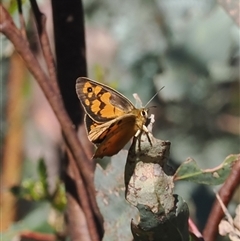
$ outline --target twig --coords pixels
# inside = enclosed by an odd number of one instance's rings
[[[11,17],[1,3],[0,6],[0,30],[14,45],[16,50],[24,60],[26,65],[29,70],[33,75],[38,82],[50,104],[58,119],[62,129],[64,137],[68,146],[71,151],[76,162],[79,170],[81,170],[83,178],[87,191],[90,196],[95,192],[93,181],[93,175],[92,166],[85,153],[77,136],[73,125],[66,112],[61,99],[60,100],[59,96],[54,90],[51,84],[49,84],[50,80],[43,71],[35,57],[29,48],[27,41],[23,38],[19,30],[18,30],[13,22]],[[97,205],[95,199],[91,198],[92,206],[95,207],[94,211],[98,214],[99,210],[96,210]],[[98,221],[101,222],[101,220]]]
[[[21,240],[24,239],[24,240],[28,239],[26,240],[44,241],[55,241],[57,240],[55,236],[56,235],[50,234],[45,234],[38,232],[25,231],[20,234]]]
[[[69,162],[69,168],[70,168],[69,172],[71,176],[72,179],[76,180],[76,189],[78,196],[77,194],[78,203],[79,201],[81,207],[84,212],[86,220],[88,227],[89,233],[91,237],[91,240],[100,240],[97,230],[96,223],[94,219],[93,211],[91,209],[90,201],[86,191],[84,187],[84,184],[81,175],[78,171],[78,169],[75,161],[69,149],[67,149],[67,153]],[[81,197],[86,197],[84,198]]]
[[[227,206],[231,199],[233,195],[235,190],[239,184],[240,182],[240,155],[238,155],[238,158],[235,164],[233,165],[232,170],[228,178],[225,182],[223,186],[221,188],[219,192],[219,195],[221,199],[225,206]],[[212,241],[216,240],[216,238],[218,231],[218,225],[223,217],[224,213],[220,204],[218,200],[216,199],[215,201],[207,222],[204,229],[203,234],[205,241]]]
[[[21,28],[20,27],[23,38],[27,39],[25,38],[27,38],[26,32],[25,23],[22,10],[22,4],[21,0],[17,0],[18,11],[19,13],[19,17]]]
[[[39,8],[35,0],[30,0],[30,1],[34,15],[36,21],[37,29],[43,53],[47,66],[50,77],[51,83],[55,91],[59,96],[60,94],[59,87],[58,85],[56,73],[56,69],[54,59],[52,52],[50,48],[50,44],[46,30],[46,16],[40,12]]]
[[[233,221],[233,219],[228,211],[226,207],[223,203],[218,193],[216,193],[216,197],[225,215],[229,223],[233,226],[234,226]]]
[[[195,235],[198,240],[204,240],[202,235],[198,229],[195,224],[190,217],[188,220],[189,230],[191,233]]]
[[[14,24],[10,16],[6,10],[0,5],[1,16],[0,21],[0,31],[8,37],[10,41],[14,44],[16,50],[24,60],[29,70],[37,80],[53,109],[60,123],[66,138],[71,150],[78,161],[81,169],[85,180],[89,180],[90,179],[88,175],[92,176],[88,166],[87,158],[81,145],[77,137],[71,122],[67,115],[63,106],[62,105],[62,101],[55,93],[52,87],[49,83],[50,80],[42,70],[38,62],[33,54],[29,48],[26,42],[22,37],[19,31]]]
[[[50,78],[53,82],[53,87],[56,92],[60,95],[59,86],[58,86],[56,74],[54,60],[50,47],[48,36],[46,30],[46,19],[45,15],[41,13],[35,0],[30,0],[34,15],[36,20],[38,33],[39,35],[41,45],[43,52],[48,67],[49,75],[50,73]],[[99,221],[102,220],[99,210],[96,204],[95,197],[95,192],[91,192],[89,195],[90,199],[90,204],[92,204],[93,211],[95,210],[99,219]],[[87,221],[91,219],[91,214],[87,211],[90,209],[83,206],[82,205],[83,210],[86,215]],[[90,233],[97,230],[96,229],[96,228],[92,222],[89,228],[91,230]],[[75,174],[80,178],[80,173],[77,174],[76,170],[76,166],[73,160],[71,161],[72,165],[74,165]],[[80,197],[85,197],[81,199],[86,199],[81,202],[85,203],[89,203],[85,201],[87,201],[87,197],[86,192],[85,195],[80,195]],[[80,190],[85,191],[83,185],[80,187],[78,186],[77,190]],[[80,183],[78,182],[77,181],[76,185]],[[97,233],[95,233],[96,237]],[[93,238],[93,240],[97,240],[95,239]],[[73,158],[72,156],[71,159]]]

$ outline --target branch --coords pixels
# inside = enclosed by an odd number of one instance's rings
[[[203,241],[204,241],[204,240],[201,233],[200,232],[195,224],[191,218],[189,218],[188,221],[189,228],[189,232],[191,233],[192,236],[193,234],[194,240]]]
[[[88,175],[92,176],[92,172],[88,169],[89,167],[85,153],[77,137],[74,127],[71,122],[63,106],[62,101],[59,97],[55,92],[50,84],[50,80],[41,68],[41,67],[37,60],[31,51],[26,41],[22,37],[20,31],[16,27],[6,9],[0,4],[0,10],[1,14],[0,21],[0,30],[13,44],[16,50],[24,60],[27,67],[32,74],[38,82],[56,115],[61,126],[67,142],[71,151],[78,162],[78,164],[83,173],[84,179],[87,181],[91,180]]]
[[[26,39],[27,37],[26,32],[25,23],[23,15],[22,8],[21,0],[17,0],[17,5],[19,14],[19,18],[20,24],[21,28],[20,26],[22,36]]]
[[[226,181],[219,191],[219,195],[225,206],[227,206],[231,199],[236,189],[240,182],[240,155],[238,155],[238,158],[235,164],[233,165],[231,173]],[[212,241],[216,240],[216,238],[218,231],[218,226],[221,220],[224,216],[224,213],[220,204],[218,200],[216,199],[215,201],[207,222],[204,229],[203,234],[205,241]]]
[[[37,28],[39,36],[40,42],[43,52],[44,57],[47,64],[48,69],[50,77],[51,80],[53,85],[54,91],[60,95],[59,85],[58,84],[57,80],[55,64],[51,49],[50,50],[50,45],[48,37],[46,30],[46,19],[45,15],[41,13],[35,0],[30,0],[33,11],[37,25]],[[95,200],[95,192],[93,192],[89,193],[90,200],[89,200],[88,200],[86,191],[84,196],[79,193],[83,204],[85,203],[89,204],[89,201],[92,206],[93,211],[92,209],[91,211],[91,207],[84,205],[82,207],[84,212],[86,216],[87,222],[89,226],[90,233],[93,238],[93,240],[95,240],[97,233],[96,226],[95,228],[94,223],[93,223],[88,220],[92,220],[92,216],[91,218],[92,213],[88,212],[88,210],[96,214],[99,220],[98,221],[102,222],[102,218]],[[72,156],[70,157],[70,154],[68,149],[68,157],[73,161],[69,162],[74,166],[75,174],[75,180],[82,180],[80,173],[76,172],[76,168],[77,168],[75,164]],[[78,186],[81,182],[78,181],[76,184],[77,186],[77,190],[80,190],[85,191],[83,185]]]
[[[102,222],[102,219],[98,210],[96,202],[92,195],[95,191],[93,180],[93,174],[91,162],[89,161],[81,144],[76,134],[75,129],[64,108],[62,100],[56,92],[51,84],[50,80],[41,68],[39,63],[33,54],[30,49],[27,41],[23,37],[13,22],[11,17],[1,3],[0,6],[0,30],[13,44],[16,50],[23,59],[27,67],[39,84],[42,89],[54,112],[61,126],[65,140],[77,164],[79,170],[81,170],[83,179],[87,189],[88,194],[91,198],[90,200],[95,213],[99,220],[99,222]]]
[[[51,81],[51,83],[53,87],[55,92],[59,95],[60,95],[60,93],[58,85],[56,73],[56,69],[54,59],[52,52],[50,48],[50,44],[46,30],[46,17],[45,15],[41,13],[35,0],[30,0],[30,1],[34,15],[36,21],[37,29],[40,41],[41,47],[43,52],[44,58],[46,62],[49,74]]]
[[[28,240],[45,241],[55,241],[58,239],[54,236],[56,235],[50,234],[43,234],[39,232],[24,231],[22,232],[21,232],[20,236],[20,240]]]
[[[67,154],[69,162],[69,168],[70,170],[68,172],[72,179],[77,181],[75,182],[78,200],[82,209],[84,212],[86,220],[87,226],[88,224],[88,230],[90,234],[91,240],[99,240],[98,233],[96,225],[97,222],[95,222],[93,212],[91,208],[90,202],[89,198],[91,197],[87,194],[85,187],[84,189],[84,184],[80,172],[78,172],[78,169],[75,161],[69,149],[67,149]],[[71,182],[66,182],[69,183],[73,183]]]

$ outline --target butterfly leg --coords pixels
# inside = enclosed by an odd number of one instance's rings
[[[138,137],[143,130],[145,133],[148,133],[149,131],[145,125],[143,125],[143,129],[141,130],[142,129],[138,129],[135,135],[135,137]]]
[[[135,137],[137,137],[143,133],[143,131],[144,131],[146,135],[151,146],[152,146],[152,144],[151,140],[149,136],[149,131],[145,125],[143,125],[142,130],[140,129],[139,128],[135,135]]]
[[[138,137],[140,135],[141,131],[139,128],[135,135],[135,137]]]
[[[137,141],[138,145],[138,150],[141,151],[142,151],[141,143],[142,145],[141,138],[142,133],[143,135],[143,130],[142,130],[135,134],[135,139],[136,138],[138,138],[138,143]],[[152,142],[149,135],[149,132],[145,132],[145,133],[147,137],[147,139],[150,144],[150,146],[153,146]],[[136,134],[137,134],[139,135],[136,136]],[[146,142],[146,139],[145,140]]]
[[[149,142],[152,147],[152,143],[151,140],[149,136],[149,132],[148,128],[144,125],[143,126],[143,131],[145,132]]]
[[[153,146],[151,140],[149,136],[149,132],[147,132],[146,135],[151,146]]]
[[[145,125],[143,125],[143,131],[145,131],[145,133],[148,133],[149,131]]]

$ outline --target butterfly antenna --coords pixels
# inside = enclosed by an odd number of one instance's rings
[[[153,108],[157,108],[157,106],[149,106],[148,109]]]
[[[159,89],[147,103],[144,108],[148,107],[147,106],[158,94],[165,86],[163,86],[163,87]]]

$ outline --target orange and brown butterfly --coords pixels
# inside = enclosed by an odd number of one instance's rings
[[[111,156],[119,152],[127,143],[132,137],[142,131],[149,132],[145,125],[148,117],[148,108],[137,108],[123,95],[110,87],[85,77],[79,77],[76,82],[76,92],[85,111],[85,124],[89,140],[98,147],[95,152],[93,158],[101,158],[105,156]]]

